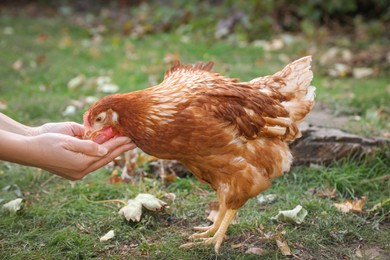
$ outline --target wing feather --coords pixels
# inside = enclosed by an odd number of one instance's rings
[[[232,81],[216,84],[214,91],[208,91],[198,100],[198,104],[213,113],[215,117],[235,127],[239,136],[242,136],[249,140],[256,139],[263,135],[270,136],[279,136],[283,137],[289,131],[285,128],[290,126],[289,115],[288,111],[276,100],[260,92],[250,86]],[[282,127],[284,130],[278,129]],[[277,126],[279,128],[273,129]]]

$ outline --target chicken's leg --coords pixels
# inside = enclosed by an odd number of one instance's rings
[[[189,238],[190,240],[194,240],[200,238],[205,238],[215,234],[215,233],[219,228],[225,216],[227,210],[225,205],[221,204],[218,211],[217,217],[215,221],[211,226],[205,227],[194,227],[195,230],[200,231],[205,231],[201,233],[196,233],[190,236]]]
[[[226,232],[228,227],[233,219],[237,211],[232,209],[227,209],[218,229],[214,235],[213,237],[207,238],[202,238],[202,241],[198,242],[194,242],[185,244],[181,246],[186,248],[194,246],[198,244],[215,244],[214,248],[216,253],[218,253],[220,247],[225,237]]]

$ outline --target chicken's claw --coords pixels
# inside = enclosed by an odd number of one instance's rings
[[[205,230],[207,231],[200,233],[196,233],[188,237],[190,238],[187,239],[191,240],[194,240],[206,238],[211,237],[209,236],[213,235],[209,230]]]
[[[208,229],[204,232],[194,234],[188,238],[193,240],[198,239],[202,240],[182,245],[181,248],[190,248],[196,245],[205,244],[207,245],[214,244],[214,248],[216,253],[218,253],[220,247],[223,241],[227,238],[226,233],[227,228],[234,217],[237,211],[238,210],[228,209],[222,208],[219,212],[216,222],[209,227],[205,227]]]
[[[197,226],[193,228],[195,231],[206,231],[212,228],[214,226],[212,225],[210,226],[205,226],[207,227],[201,226]]]
[[[186,243],[179,246],[179,248],[189,249],[197,245],[199,243],[192,242],[188,242],[190,243]]]
[[[190,240],[195,240],[201,238],[207,238],[214,235],[217,231],[219,226],[214,224],[213,225],[205,227],[197,226],[199,227],[194,227],[194,230],[199,231],[204,231],[201,233],[196,233],[190,236],[189,239]]]
[[[217,254],[219,251],[219,249],[222,243],[227,237],[226,235],[219,235],[217,234],[212,237],[202,238],[201,237],[201,241],[192,242],[181,245],[179,248],[183,248],[187,249],[204,244],[202,245],[210,245],[214,244],[214,249]],[[201,235],[199,234],[195,234],[192,236],[197,235]]]
[[[198,243],[203,243],[207,245],[215,244],[214,245],[214,249],[217,254],[219,251],[219,249],[226,236],[224,235],[219,235],[217,234],[213,237],[209,238],[205,238],[200,242]]]

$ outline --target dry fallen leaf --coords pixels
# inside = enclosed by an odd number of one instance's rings
[[[358,258],[363,258],[363,255],[359,247],[355,252],[355,256]]]
[[[366,201],[366,197],[364,196],[360,198],[362,199],[348,200],[342,203],[334,203],[334,206],[339,210],[345,213],[354,212],[361,212],[364,205]]]
[[[124,165],[122,169],[122,172],[121,177],[124,182],[128,182],[133,181],[135,176],[136,176],[136,171],[139,165],[137,165],[138,152],[137,150],[139,149],[134,149],[124,153]]]
[[[116,85],[112,83],[105,83],[105,84],[98,86],[97,90],[101,92],[109,94],[111,93],[115,93],[119,91],[119,87]]]
[[[265,195],[261,195],[256,197],[257,201],[260,205],[270,204],[276,201],[277,197],[277,195],[275,194],[269,194]]]
[[[133,183],[137,181],[137,177],[141,177],[138,179],[142,179],[144,171],[140,167],[147,163],[157,159],[144,153],[138,148],[131,150],[126,152],[122,155],[114,159],[114,161],[106,166],[107,167],[112,170],[117,170],[121,173],[120,176],[123,182],[131,182]]]
[[[2,100],[0,100],[0,111],[5,110],[6,110],[8,106],[7,105],[6,101]]]
[[[122,181],[121,175],[120,177],[117,169],[114,169],[111,174],[111,175],[108,179],[107,181],[110,183],[114,183],[113,184],[117,183],[121,183]]]
[[[14,30],[13,27],[5,27],[3,30],[3,34],[7,35],[11,35],[14,34]]]
[[[174,202],[176,198],[176,195],[173,193],[165,193],[164,195],[171,203],[175,203]]]
[[[165,64],[172,64],[176,61],[179,61],[180,59],[180,55],[177,53],[167,53],[164,58],[163,60]]]
[[[12,68],[17,71],[20,71],[22,69],[23,65],[23,61],[19,59],[17,60],[12,64]]]
[[[335,198],[336,194],[336,190],[335,188],[331,188],[327,187],[327,188],[320,190],[317,192],[317,196],[321,198]]]
[[[83,223],[76,223],[76,227],[82,232],[88,234],[92,233],[91,232],[91,230],[92,229],[85,227]]]
[[[121,208],[119,212],[117,213],[124,215],[125,218],[129,221],[137,222],[140,221],[142,214],[142,205],[140,201],[134,200],[128,200],[127,204],[125,207]]]
[[[351,69],[348,65],[341,63],[334,63],[330,69],[329,68],[328,74],[332,77],[338,77],[342,78],[346,77],[351,74]]]
[[[287,256],[291,256],[292,254],[292,252],[286,241],[280,236],[277,236],[276,239],[276,243],[278,247],[278,248],[282,254],[282,255]]]
[[[164,160],[159,160],[160,164],[160,176],[163,181],[170,182],[175,181],[177,177],[176,173],[173,169],[168,166],[169,174],[164,168]]]
[[[368,248],[363,251],[362,252],[363,259],[371,260],[380,259],[387,259],[389,258],[385,257],[385,252],[381,253],[382,250],[377,246],[373,246],[372,248]]]
[[[75,114],[77,110],[77,108],[73,105],[68,105],[65,110],[64,110],[62,114],[64,117],[69,116],[71,116]]]
[[[100,238],[100,242],[105,242],[111,239],[115,236],[114,230],[110,230],[110,231]]]
[[[35,60],[37,64],[41,64],[45,62],[46,60],[46,55],[42,54],[38,55],[37,55],[35,59]]]
[[[69,47],[73,44],[73,42],[72,38],[68,35],[64,35],[60,41],[58,45],[61,49]]]
[[[81,74],[76,77],[70,80],[67,85],[69,90],[71,90],[71,91],[79,89],[85,82],[86,79],[84,75]]]
[[[301,205],[297,205],[294,209],[290,210],[283,211],[279,211],[279,212],[276,216],[271,218],[273,220],[284,222],[288,222],[294,224],[301,224],[304,220],[308,213],[306,209],[304,209]]]
[[[15,193],[16,196],[20,197],[22,196],[22,192],[19,187],[19,186],[15,184],[10,184],[12,185],[7,185],[1,189],[3,190],[1,191],[6,191]]]
[[[40,33],[36,38],[37,42],[42,43],[47,41],[49,37],[48,35],[44,33]]]
[[[362,67],[364,68],[353,68],[352,73],[354,78],[359,79],[367,77],[374,75],[375,71],[374,69],[370,68],[366,68]]]
[[[372,208],[368,210],[368,212],[372,212],[377,211],[382,208],[383,208],[383,206],[390,203],[390,198],[386,199],[379,203],[375,204]]]
[[[86,96],[85,99],[85,103],[89,105],[90,105],[98,101],[99,99],[98,97],[92,96]]]
[[[127,205],[120,209],[121,210],[117,213],[124,215],[125,217],[128,221],[132,220],[132,221],[136,222],[140,221],[142,214],[142,207],[144,207],[149,210],[154,211],[159,211],[165,208],[168,204],[163,201],[158,199],[154,196],[150,194],[143,193],[136,195],[138,196],[134,199],[128,200]]]
[[[14,214],[22,208],[22,203],[23,199],[19,198],[17,198],[3,205],[2,208],[6,211],[7,211],[12,214]]]
[[[251,247],[253,248],[249,248],[245,253],[246,254],[253,254],[261,256],[266,255],[268,253],[267,250],[257,247]]]
[[[140,202],[146,209],[153,211],[159,211],[163,209],[164,209],[167,204],[163,201],[158,199],[154,196],[150,194],[143,193],[139,193],[135,199],[135,200]]]

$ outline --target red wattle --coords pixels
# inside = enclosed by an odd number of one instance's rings
[[[112,138],[116,136],[116,135],[111,127],[107,127],[107,128],[102,129],[97,135],[92,137],[91,139],[95,142],[99,144],[106,142]]]

